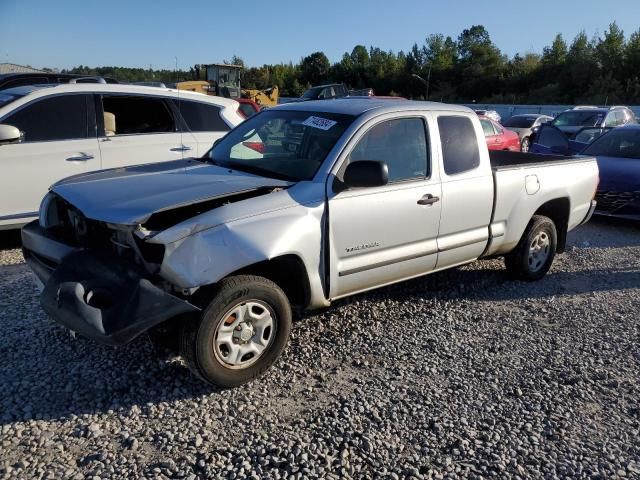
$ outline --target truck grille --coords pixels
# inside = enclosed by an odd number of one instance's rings
[[[612,213],[622,208],[640,198],[640,191],[625,192],[605,191],[598,191],[596,195],[597,206],[596,210],[601,212]]]

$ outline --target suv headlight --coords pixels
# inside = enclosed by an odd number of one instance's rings
[[[42,228],[51,228],[59,223],[57,208],[55,208],[56,198],[54,194],[50,192],[48,192],[43,199],[40,205],[39,212],[39,223]]]

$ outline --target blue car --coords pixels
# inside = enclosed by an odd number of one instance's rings
[[[545,124],[540,127],[537,137],[530,150],[533,153],[569,155],[580,154],[596,157],[598,163],[600,180],[596,195],[597,205],[595,213],[636,220],[640,220],[640,125],[632,124],[609,129],[594,127],[585,128],[577,132],[573,139],[568,139],[566,135],[556,127],[550,124]]]
[[[600,180],[596,195],[597,204],[596,213],[614,216],[636,220],[640,220],[640,125],[635,124],[616,128],[601,136],[583,150],[582,154],[596,157],[599,166]]]

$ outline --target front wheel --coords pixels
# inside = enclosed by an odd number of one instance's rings
[[[527,137],[526,137],[522,140],[521,145],[521,151],[526,153],[527,152],[529,151],[530,145],[530,139]]]
[[[192,372],[207,382],[223,387],[233,387],[241,385],[259,377],[274,363],[286,346],[291,329],[292,317],[290,304],[284,292],[273,282],[265,278],[251,275],[243,275],[228,278],[221,281],[218,286],[213,299],[206,308],[199,321],[194,320],[186,324],[181,331],[180,351]]]
[[[529,223],[520,241],[514,250],[505,257],[505,263],[508,271],[515,278],[527,281],[533,281],[541,279],[549,270],[554,259],[557,245],[557,232],[554,222],[547,217],[535,214]]]

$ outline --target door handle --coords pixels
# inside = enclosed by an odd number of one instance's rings
[[[82,162],[90,160],[96,158],[92,155],[82,153],[81,155],[66,158],[66,161],[75,162]]]
[[[427,194],[417,201],[417,204],[422,205],[431,205],[439,201],[439,197],[435,196],[431,194]]]
[[[192,150],[192,148],[184,145],[181,145],[183,146],[171,148],[170,151],[179,152],[184,152]]]

